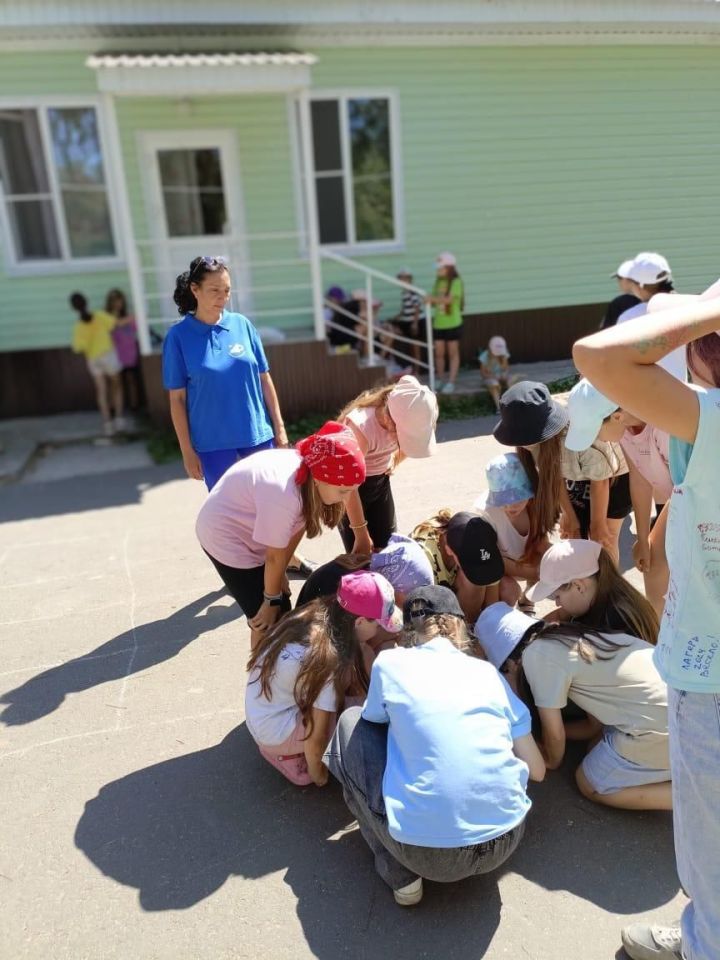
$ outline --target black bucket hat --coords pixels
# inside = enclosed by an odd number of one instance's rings
[[[554,400],[545,384],[531,381],[522,381],[510,387],[501,397],[499,405],[500,421],[494,428],[493,433],[498,442],[507,446],[528,446],[542,442],[556,436],[569,422],[568,412],[558,401]]]

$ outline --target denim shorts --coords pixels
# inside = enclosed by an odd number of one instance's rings
[[[612,728],[606,728],[603,738],[587,755],[581,765],[586,778],[597,793],[603,795],[615,793],[625,788],[669,781],[671,777],[670,769],[654,769],[627,759],[618,753],[612,743]]]

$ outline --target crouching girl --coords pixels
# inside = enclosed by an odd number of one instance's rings
[[[329,777],[321,758],[335,726],[337,712],[343,708],[345,697],[363,695],[368,687],[364,650],[381,630],[391,633],[398,633],[403,623],[390,584],[382,575],[359,571],[343,577],[336,597],[329,601],[316,600],[286,616],[261,641],[248,662],[249,675],[245,700],[246,724],[263,757],[296,785],[324,785]]]
[[[667,690],[653,663],[653,647],[642,640],[622,633],[602,633],[582,625],[547,623],[533,619],[501,602],[484,611],[476,623],[475,633],[491,663],[495,665],[524,700],[530,693],[538,710],[542,729],[542,747],[548,769],[556,769],[563,760],[567,740],[589,740],[591,747],[576,773],[576,782],[583,795],[597,803],[624,809],[672,809],[668,745]],[[588,714],[587,718],[564,724],[561,712],[569,699]]]
[[[329,769],[343,786],[344,798],[375,858],[376,870],[393,891],[396,903],[409,907],[422,899],[423,878],[449,883],[495,870],[514,852],[521,839],[530,802],[526,792],[527,778],[542,780],[546,768],[530,732],[530,713],[487,662],[465,655],[472,643],[466,632],[458,600],[448,588],[432,586],[411,591],[403,608],[409,646],[381,652],[373,664],[367,699],[363,708],[352,708],[343,712],[325,757]]]

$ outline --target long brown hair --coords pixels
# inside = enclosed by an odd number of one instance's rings
[[[713,332],[687,344],[686,351],[686,363],[688,368],[693,375],[704,381],[704,378],[697,369],[695,362],[696,358],[703,362],[707,367],[712,377],[714,387],[720,386],[720,336]]]
[[[259,682],[264,697],[272,701],[272,681],[279,656],[287,645],[293,643],[307,647],[294,687],[294,698],[305,723],[306,736],[310,736],[313,728],[312,709],[323,687],[331,680],[335,689],[337,705],[341,705],[348,687],[357,686],[366,692],[369,685],[369,679],[355,631],[355,615],[343,609],[335,598],[325,599],[321,598],[287,614],[267,633],[248,660],[247,671],[259,667],[259,675],[251,682]]]
[[[352,410],[360,408],[368,408],[372,407],[378,409],[386,405],[389,396],[396,384],[385,384],[365,391],[343,407],[336,417],[338,422],[344,423],[347,416]]]
[[[536,630],[527,631],[531,643],[540,638],[556,640],[575,652],[587,663],[591,663],[597,660],[608,660],[613,658],[617,652],[629,645],[627,641],[631,640],[630,636],[617,631],[605,631],[601,633],[596,629],[579,623],[569,622],[562,623],[550,622],[540,622]],[[617,641],[609,638],[614,632],[617,637]]]
[[[522,447],[517,447],[516,451],[526,472],[534,491],[534,499],[527,505],[530,522],[527,556],[530,544],[536,544],[552,531],[558,519],[564,482],[562,471],[563,430],[551,438],[540,443],[537,452],[538,459],[537,466],[531,452]]]
[[[581,618],[582,623],[593,628],[602,629],[607,622],[608,614],[613,610],[624,622],[626,633],[644,640],[652,645],[656,645],[659,629],[659,620],[656,612],[648,600],[622,576],[610,554],[603,547],[598,558],[599,569],[596,575],[597,585],[595,599],[589,610]]]
[[[322,532],[323,526],[333,529],[338,526],[345,513],[345,504],[341,502],[336,504],[327,505],[322,501],[316,484],[311,475],[301,486],[302,510],[305,527],[305,536],[309,539],[316,537]]]

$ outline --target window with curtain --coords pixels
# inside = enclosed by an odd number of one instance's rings
[[[314,169],[320,240],[322,244],[352,244],[396,241],[398,232],[395,217],[391,123],[391,101],[385,97],[355,97],[315,98],[311,104]]]
[[[96,111],[93,107],[43,107],[0,110],[0,181],[14,258],[17,263],[43,262],[115,257],[116,251]]]

